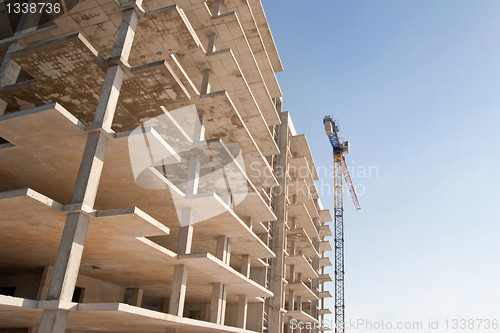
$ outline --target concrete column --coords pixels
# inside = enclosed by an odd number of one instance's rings
[[[250,255],[243,255],[242,258],[242,262],[241,273],[248,278],[250,277],[251,263],[250,265],[251,261]]]
[[[108,137],[101,131],[89,133],[77,177],[71,203],[75,205],[75,211],[68,213],[60,243],[47,296],[47,300],[71,301],[79,271],[85,239],[89,222],[89,216],[82,211],[93,208],[101,174],[108,141]],[[113,66],[108,69],[99,99],[91,129],[102,129],[106,131],[110,130],[123,78],[123,70],[117,66]],[[40,324],[39,333],[64,333],[68,316],[68,312],[64,310],[44,310]],[[130,31],[136,30],[134,25],[122,24],[119,29],[118,37],[114,45],[120,45],[121,53],[128,54],[131,45]],[[128,36],[129,43],[121,43],[120,37],[124,35]],[[133,17],[137,15],[128,11],[124,13],[124,17]]]
[[[312,243],[316,250],[319,252],[319,242],[317,237],[313,237],[312,239]]]
[[[297,296],[297,309],[298,311],[302,311],[302,296]]]
[[[292,239],[290,243],[291,244],[290,249],[290,254],[288,255],[292,256],[296,254],[296,241]]]
[[[216,0],[214,3],[212,11],[212,16],[219,16],[221,14],[222,8],[222,0]]]
[[[248,216],[244,218],[245,225],[246,224],[249,228],[251,231],[253,227],[253,221],[252,217]]]
[[[199,178],[200,170],[200,164],[199,157],[197,156],[192,156],[189,160],[188,168],[188,172],[186,188],[186,195],[193,195],[198,193]]]
[[[298,283],[302,282],[302,273],[296,273],[296,282],[298,282]]]
[[[296,229],[296,217],[292,217],[291,220],[291,224],[290,228],[292,229]]]
[[[208,37],[209,38],[207,50],[207,54],[210,53],[215,52],[216,50],[217,35],[215,33],[211,33]]]
[[[169,304],[169,300],[171,300],[167,297],[166,297],[163,299],[162,312],[167,313],[168,313]]]
[[[0,100],[0,116],[2,116],[5,112],[6,109],[8,105],[8,103],[1,99]]]
[[[83,246],[87,231],[89,220],[88,216],[79,212],[68,214],[60,243],[58,252],[47,296],[47,300],[54,300],[71,301],[73,295],[82,255],[83,251]],[[43,322],[44,315],[41,320]]]
[[[225,286],[221,283],[213,283],[212,286],[212,294],[210,306],[210,322],[220,324],[224,324],[225,314],[225,303],[226,295]]]
[[[86,144],[76,182],[71,203],[73,204],[77,204],[81,203],[89,208],[93,207],[96,195],[105,157],[108,141],[109,140],[102,132],[93,132],[88,135]]]
[[[274,193],[273,197],[274,209],[277,219],[272,225],[273,251],[277,257],[270,260],[271,266],[271,274],[270,289],[274,295],[271,299],[269,310],[269,332],[281,332],[283,328],[284,317],[281,310],[284,305],[284,284],[283,286],[286,245],[286,231],[287,211],[288,181],[286,176],[286,172],[280,172],[277,176],[279,186]],[[281,123],[278,127],[278,146],[281,153],[277,157],[276,168],[282,168],[283,171],[287,171],[288,163],[289,140],[290,132],[288,126],[288,121],[289,117],[287,112],[280,113]]]
[[[111,132],[112,119],[113,119],[124,75],[124,70],[118,65],[116,65],[108,68],[106,74],[104,82],[98,102],[92,126],[92,128],[102,128],[106,131]]]
[[[317,218],[313,218],[313,223],[317,231],[319,232],[320,228],[320,226],[319,219]]]
[[[174,269],[174,273],[172,285],[172,289],[170,298],[169,303],[169,312],[167,313],[177,316],[183,316],[185,298],[187,279],[188,267],[185,265],[177,265]]]
[[[290,265],[289,267],[290,275],[289,279],[289,283],[294,283],[295,281],[295,267],[294,265]]]
[[[111,57],[114,58],[118,57],[123,64],[127,64],[135,33],[138,21],[138,15],[136,11],[131,8],[123,13],[122,19]]]
[[[216,257],[226,264],[229,264],[230,258],[230,240],[227,236],[223,235],[219,235],[216,239],[217,240],[216,249]]]
[[[239,300],[237,314],[237,327],[239,328],[246,329],[247,315],[248,300],[248,296],[246,295],[239,295]]]
[[[210,303],[202,303],[200,309],[200,319],[206,321],[210,321]]]
[[[202,86],[200,92],[201,95],[210,94],[211,90],[211,70],[209,69],[207,69],[203,71],[203,73]]]
[[[13,42],[15,43],[10,44],[3,60],[0,69],[0,87],[11,85],[16,83],[20,72],[22,68],[15,63],[15,62],[10,59],[10,54],[22,48],[18,42]]]
[[[139,307],[141,307],[142,303],[143,295],[144,290],[140,288],[132,288],[132,294],[130,304],[131,305]]]
[[[103,86],[94,117],[93,128],[102,128],[107,131],[111,131],[112,120],[115,112],[121,86],[123,79],[124,71],[117,65],[108,68]],[[112,59],[118,59],[122,64],[127,65],[128,60],[138,20],[138,14],[132,9],[124,11],[121,23],[112,53]]]
[[[194,222],[194,213],[192,207],[186,207],[188,208],[183,208],[181,218],[181,226],[179,232],[177,250],[177,254],[190,254],[191,252],[192,242],[194,230],[193,224]]]
[[[287,293],[289,293],[289,296],[288,309],[286,310],[290,311],[294,311],[295,307],[295,301],[294,290],[291,290]]]
[[[54,310],[44,310],[38,331],[38,332],[43,333],[60,333],[58,332],[64,333],[66,328],[66,323],[69,315],[69,311],[61,310]]]
[[[225,325],[226,306],[227,289],[226,285],[223,285],[223,289],[222,302],[220,318],[220,323],[221,325]]]
[[[53,268],[55,267],[51,266],[45,266],[42,275],[37,295],[37,300],[46,300],[47,295],[51,278],[52,276]]]

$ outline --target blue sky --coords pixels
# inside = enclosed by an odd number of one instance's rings
[[[306,134],[318,167],[332,165],[331,147],[321,125],[323,116],[330,114],[340,121],[341,136],[351,142],[351,154],[345,155],[355,183],[365,193],[359,196],[362,211],[355,211],[349,197],[344,197],[346,256],[346,319],[392,322],[422,321],[425,333],[429,319],[439,321],[439,331],[446,329],[444,320],[461,319],[500,319],[500,244],[499,166],[500,80],[500,1],[392,0],[340,0],[290,1],[262,0],[285,70],[277,75],[284,95],[284,110],[290,111],[297,132]],[[322,201],[326,208],[334,208],[331,194],[323,190]],[[358,172],[370,166],[378,168],[370,177],[357,177]],[[358,332],[377,331],[359,327]],[[332,182],[328,177],[323,176],[323,182]],[[333,310],[333,298],[329,304]]]

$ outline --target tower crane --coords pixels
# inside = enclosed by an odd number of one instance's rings
[[[329,139],[333,149],[334,165],[334,182],[335,240],[335,333],[343,333],[345,329],[344,320],[345,305],[344,302],[344,243],[343,220],[343,187],[342,173],[357,211],[361,208],[358,201],[345,160],[344,155],[349,153],[349,141],[343,142],[338,135],[339,130],[338,123],[330,116],[326,116],[323,120],[325,131]]]

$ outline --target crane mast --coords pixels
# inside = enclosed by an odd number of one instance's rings
[[[334,219],[335,225],[334,239],[335,245],[335,333],[343,333],[345,329],[344,321],[345,317],[344,290],[344,242],[343,219],[343,182],[342,175],[343,175],[352,198],[356,209],[361,209],[347,168],[343,153],[349,153],[349,141],[343,142],[338,135],[339,129],[337,123],[333,120],[331,116],[326,116],[323,121],[325,127],[325,131],[328,136],[333,149],[334,171],[334,209],[335,215]]]

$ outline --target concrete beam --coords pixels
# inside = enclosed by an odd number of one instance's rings
[[[183,315],[185,299],[187,280],[188,267],[185,265],[177,265],[174,269],[173,281],[171,295],[169,303],[169,314],[182,317]]]

